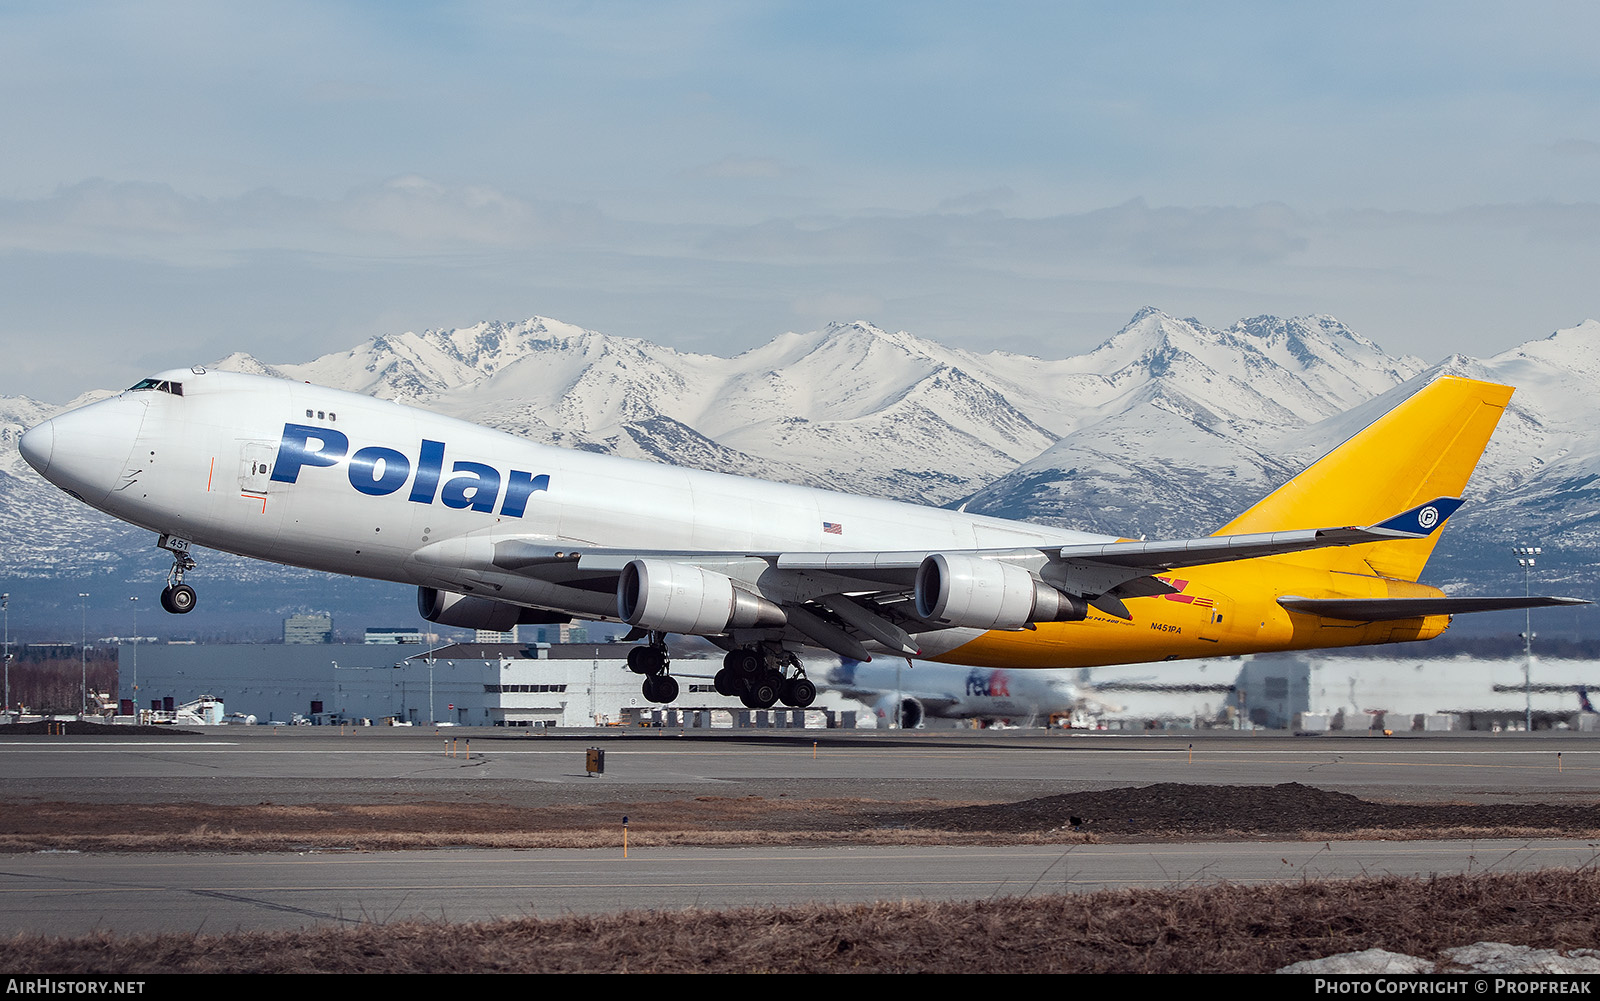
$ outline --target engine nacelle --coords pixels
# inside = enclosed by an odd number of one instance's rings
[[[1033,621],[1080,621],[1088,615],[1085,601],[1065,594],[1035,578],[1029,571],[1009,563],[959,554],[935,554],[925,558],[918,570],[915,585],[916,608],[922,618],[973,628],[1018,629]]]
[[[543,611],[483,597],[465,595],[424,586],[419,588],[417,597],[419,614],[427,621],[449,626],[505,632],[520,623],[570,622],[570,617],[561,614]]]
[[[731,578],[696,566],[668,561],[641,559],[628,562],[619,579],[617,597],[619,616],[631,624],[655,631],[699,635],[717,635],[734,628],[779,627],[788,621],[782,609],[766,599],[735,586]]]
[[[914,729],[920,727],[925,717],[924,708],[918,699],[908,696],[897,696],[891,693],[880,698],[874,706],[875,715],[881,721],[880,725],[886,727],[897,725],[903,729]]]

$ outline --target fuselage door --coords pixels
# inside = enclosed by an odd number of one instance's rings
[[[239,485],[243,492],[261,495],[267,494],[274,457],[277,447],[275,443],[258,441],[241,442],[240,471]]]
[[[1199,632],[1200,639],[1218,643],[1234,626],[1232,620],[1235,610],[1231,599],[1219,592],[1213,592],[1203,601],[1197,601],[1197,604],[1206,604],[1210,606],[1202,608],[1203,617]]]

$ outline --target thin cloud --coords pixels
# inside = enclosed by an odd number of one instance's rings
[[[232,198],[205,198],[182,194],[168,185],[93,179],[66,186],[41,199],[0,199],[0,249],[44,253],[83,253],[157,259],[184,266],[227,263],[264,248],[320,255],[381,255],[535,247],[555,241],[588,240],[602,222],[594,206],[525,200],[486,185],[449,186],[412,174],[353,189],[335,200],[291,196],[272,189],[257,189]]]
[[[1600,156],[1600,143],[1583,139],[1572,138],[1559,141],[1551,145],[1550,150],[1559,157],[1580,158]]]
[[[729,155],[711,163],[702,166],[691,172],[703,177],[721,179],[772,179],[784,176],[786,172],[779,160],[771,157],[753,157]]]

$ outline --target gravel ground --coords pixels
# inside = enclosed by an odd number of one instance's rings
[[[0,851],[78,850],[300,850],[336,839],[340,845],[375,849],[475,845],[499,847],[578,847],[611,843],[621,816],[630,816],[630,833],[637,844],[917,843],[1121,842],[1222,839],[1264,835],[1293,838],[1564,837],[1600,837],[1600,806],[1436,804],[1384,804],[1291,782],[1274,786],[1219,786],[1164,784],[1072,793],[1007,803],[962,803],[835,798],[698,796],[652,802],[615,802],[528,807],[487,802],[220,804],[208,802],[130,804],[111,809],[80,802],[0,802]]]

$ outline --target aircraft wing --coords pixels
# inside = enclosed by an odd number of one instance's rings
[[[1437,530],[1462,502],[1455,498],[1440,498],[1372,526],[1351,526],[1159,541],[1133,541],[1007,549],[870,552],[696,552],[557,549],[546,540],[502,539],[492,545],[492,569],[536,577],[563,586],[599,593],[615,592],[624,571],[637,560],[692,567],[730,578],[739,588],[781,607],[781,623],[840,656],[870,660],[864,641],[873,641],[907,656],[920,652],[913,634],[951,627],[952,622],[920,616],[912,596],[921,566],[933,556],[1008,564],[1051,589],[1115,616],[1132,618],[1122,599],[1171,593],[1174,588],[1154,575],[1179,568],[1287,554],[1320,548],[1423,537]]]
[[[917,691],[909,688],[844,686],[825,680],[817,682],[819,687],[834,691],[843,696],[873,706],[890,697],[913,700],[921,706],[924,714],[938,718],[953,718],[948,716],[961,701],[952,695]]]
[[[984,558],[1026,563],[1031,556],[1043,557],[1039,569],[1044,579],[1057,586],[1065,586],[1083,596],[1101,595],[1128,581],[1159,572],[1193,566],[1280,555],[1322,548],[1423,537],[1437,530],[1462,502],[1456,498],[1439,498],[1370,527],[1354,526],[1157,541],[1130,541],[1032,549],[979,550],[969,553]],[[922,562],[936,552],[923,552],[779,554],[776,566],[796,571],[825,572],[910,587]],[[1170,593],[1170,588],[1162,586],[1148,594]]]
[[[1451,615],[1463,613],[1589,604],[1587,600],[1569,597],[1545,596],[1385,598],[1379,599],[1311,599],[1294,596],[1286,596],[1277,600],[1279,605],[1291,611],[1353,621],[1384,621],[1434,615]]]

